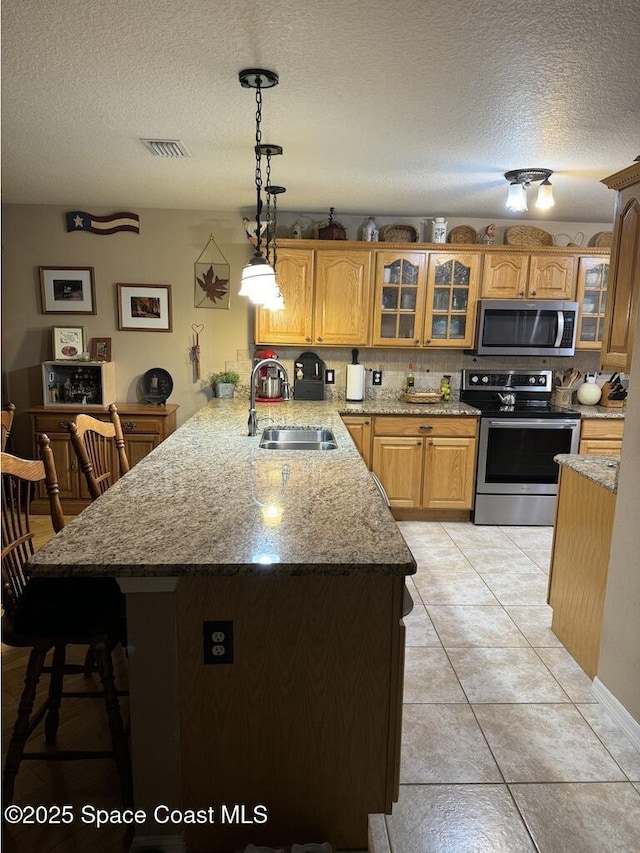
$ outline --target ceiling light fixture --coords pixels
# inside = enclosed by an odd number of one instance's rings
[[[262,150],[261,131],[262,109],[262,89],[277,86],[279,81],[278,75],[271,71],[260,69],[245,69],[239,73],[239,79],[243,88],[251,88],[255,89],[256,106],[255,156],[256,220],[256,242],[255,253],[247,265],[243,268],[239,296],[248,296],[254,304],[264,305],[277,298],[277,287],[274,270],[261,250],[262,234],[261,222],[262,204],[262,181],[261,166]]]
[[[510,170],[504,174],[505,179],[510,182],[506,207],[515,212],[523,212],[528,210],[526,190],[531,183],[540,182],[536,204],[539,209],[546,210],[554,206],[553,190],[549,179],[553,172],[547,169],[534,168]]]

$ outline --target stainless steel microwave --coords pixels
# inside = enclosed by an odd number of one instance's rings
[[[507,299],[482,299],[478,301],[475,346],[474,352],[481,355],[495,355],[574,356],[579,303],[570,301]]]

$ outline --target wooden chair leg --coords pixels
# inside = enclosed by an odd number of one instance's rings
[[[103,687],[104,698],[111,736],[112,748],[121,784],[122,801],[124,806],[129,807],[133,806],[133,791],[129,747],[124,728],[117,691],[115,685],[111,652],[106,643],[102,642],[92,645],[95,660]]]
[[[35,700],[37,687],[44,664],[48,648],[42,648],[34,647],[31,652],[26,672],[24,686],[19,705],[16,721],[8,747],[3,776],[3,798],[5,805],[11,803],[13,798],[15,781],[23,755],[27,738],[29,734],[30,720]]]
[[[96,665],[94,653],[93,649],[90,645],[86,653],[84,663],[84,673],[85,677],[89,677],[96,669]]]
[[[48,698],[47,714],[45,722],[45,739],[47,744],[55,744],[59,721],[59,712],[63,689],[64,673],[66,654],[66,648],[64,644],[60,644],[55,646],[53,655],[50,679]]]

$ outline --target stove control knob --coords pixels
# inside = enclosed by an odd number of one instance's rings
[[[478,383],[479,379],[478,375],[474,374],[470,377],[470,379],[471,383],[476,384]]]
[[[529,380],[529,384],[533,385],[536,384],[536,377],[534,376],[530,376],[528,382]]]
[[[485,384],[489,383],[489,376],[487,375],[483,375],[481,381]]]
[[[544,376],[540,376],[542,377],[539,377],[538,384],[542,386],[545,386],[546,384],[546,380]]]

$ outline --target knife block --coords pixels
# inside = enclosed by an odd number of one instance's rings
[[[626,402],[626,399],[622,400],[613,400],[609,399],[609,395],[611,388],[610,383],[606,382],[602,386],[602,394],[599,405],[610,408],[623,408]]]

